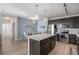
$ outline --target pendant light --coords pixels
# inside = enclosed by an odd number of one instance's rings
[[[32,18],[31,16],[30,19],[34,20],[34,21],[39,19],[38,11],[36,11],[36,16],[35,14]],[[39,5],[37,3],[35,6],[36,10],[38,10]]]

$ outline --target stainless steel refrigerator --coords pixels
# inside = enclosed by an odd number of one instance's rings
[[[52,35],[57,33],[57,26],[55,24],[52,24],[48,25],[48,33],[52,34]]]

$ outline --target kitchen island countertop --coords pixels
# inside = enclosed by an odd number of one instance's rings
[[[55,35],[56,34],[51,35],[53,34],[44,33],[42,34],[31,35],[27,36],[31,39],[39,41],[43,40],[47,38]]]

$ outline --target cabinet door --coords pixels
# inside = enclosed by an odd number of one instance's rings
[[[36,41],[37,40],[30,39],[30,54],[33,55],[39,55],[40,53],[40,42]]]
[[[60,41],[59,34],[57,34],[56,37],[57,37],[57,41]]]
[[[40,50],[40,54],[43,55],[47,55],[47,53],[46,44],[45,44],[41,46]]]
[[[50,39],[50,41],[51,51],[54,47],[55,49],[56,41],[56,36],[52,36]]]
[[[79,46],[79,38],[77,38],[77,43]]]
[[[53,48],[53,37],[51,37],[50,40],[50,52]]]
[[[55,48],[57,37],[55,34],[53,41],[53,48]]]
[[[74,44],[76,44],[76,38],[77,38],[75,34],[70,34],[69,37],[69,43]]]
[[[40,54],[43,55],[47,55],[50,51],[50,46],[48,42],[46,43],[45,44],[41,46]]]
[[[40,54],[43,55],[47,55],[50,51],[50,39],[44,39],[48,41],[43,42],[45,43],[41,45],[40,50]]]

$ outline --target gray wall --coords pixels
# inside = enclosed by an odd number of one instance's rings
[[[37,28],[36,23],[34,24],[33,25],[33,21],[27,18],[27,19],[19,17],[18,18],[18,38],[24,38],[24,33],[23,35],[24,32],[28,35],[29,32],[34,33],[38,30],[37,29],[36,26]],[[32,25],[32,27],[27,27],[28,25]]]
[[[69,24],[69,28],[79,28],[79,17],[77,16],[78,17],[73,17],[61,19],[53,20],[49,20],[48,24],[55,24],[68,23]]]
[[[34,24],[33,21],[27,18],[28,19],[24,18],[18,17],[18,38],[20,39],[25,38],[23,33],[25,32],[28,36],[29,31],[30,32],[32,33],[30,34],[35,34],[40,33],[47,32],[47,29],[48,21],[43,21],[45,20],[36,21]],[[30,27],[26,27],[29,25],[33,25]],[[44,29],[43,27],[44,25]]]
[[[75,28],[79,28],[79,17],[75,17],[74,19],[73,26]]]

